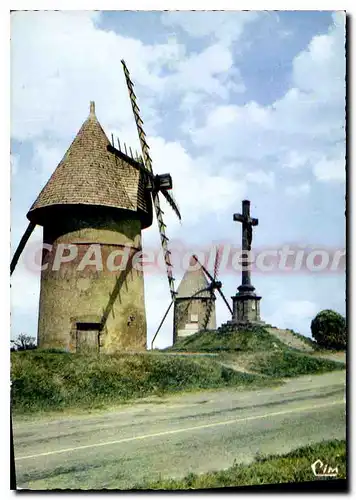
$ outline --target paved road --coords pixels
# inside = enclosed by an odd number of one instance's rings
[[[36,419],[32,421],[14,420],[14,433],[17,482],[19,487],[37,489],[71,488],[76,489],[131,488],[149,478],[168,477],[179,477],[191,472],[202,472],[226,468],[232,465],[235,459],[240,462],[250,462],[256,454],[284,453],[294,448],[327,439],[345,439],[345,371],[289,380],[281,387],[244,392],[235,390],[208,391],[165,398],[161,404],[147,402],[122,407],[108,412]]]

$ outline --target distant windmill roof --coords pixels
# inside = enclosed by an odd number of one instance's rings
[[[177,292],[176,298],[191,298],[193,295],[198,298],[206,297],[208,298],[211,296],[208,290],[200,293],[196,293],[207,288],[209,283],[201,266],[198,267],[198,265],[192,257],[189,264],[192,269],[198,268],[195,270],[187,270],[184,275],[178,287]]]
[[[95,114],[95,104],[90,102],[90,113],[61,161],[29,211],[27,216],[30,220],[38,223],[38,213],[43,212],[43,208],[61,205],[92,205],[118,208],[149,213],[151,209],[149,199],[145,193],[142,176],[139,170],[131,164],[135,161],[122,153],[120,159],[106,149],[110,143]]]

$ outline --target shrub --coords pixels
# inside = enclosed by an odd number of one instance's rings
[[[318,345],[327,349],[334,349],[338,350],[346,348],[346,322],[344,317],[340,314],[331,310],[323,310],[317,314],[311,323],[311,332],[313,337],[318,344]]]

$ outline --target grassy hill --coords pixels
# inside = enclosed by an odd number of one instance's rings
[[[320,373],[345,368],[344,363],[312,356],[314,352],[312,341],[292,331],[280,330],[267,326],[252,326],[242,331],[202,331],[188,337],[179,339],[173,347],[167,348],[166,352],[219,353],[218,359],[226,366],[234,367],[249,373],[259,374],[269,377],[277,377],[281,378]],[[291,347],[297,345],[299,349]]]
[[[246,328],[242,331],[223,332],[215,331],[201,331],[188,337],[179,338],[175,345],[166,349],[169,352],[247,352],[251,352],[271,350],[277,346],[284,350],[287,346],[261,326],[253,326],[248,329]]]
[[[261,376],[238,372],[226,367],[210,358],[199,357],[173,356],[157,353],[128,354],[89,356],[77,354],[34,351],[11,352],[12,403],[14,413],[26,413],[38,411],[61,410],[68,408],[99,408],[149,396],[159,396],[184,390],[193,390],[228,387],[254,388],[277,383]]]
[[[229,387],[249,389],[282,383],[282,378],[300,375],[320,373],[344,368],[345,364],[328,359],[318,358],[292,348],[262,327],[254,327],[245,331],[225,333],[215,332],[201,332],[179,341],[175,346],[162,351],[149,351],[144,353],[107,355],[103,354],[94,356],[37,350],[11,353],[12,402],[14,414],[21,414],[42,411],[59,411],[79,408],[92,409],[108,407],[131,400],[152,396],[160,396],[181,391],[224,388]]]

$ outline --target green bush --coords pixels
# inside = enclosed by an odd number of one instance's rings
[[[321,348],[340,350],[346,348],[346,322],[344,317],[340,314],[331,310],[323,310],[317,314],[311,323],[311,332],[313,337]]]

